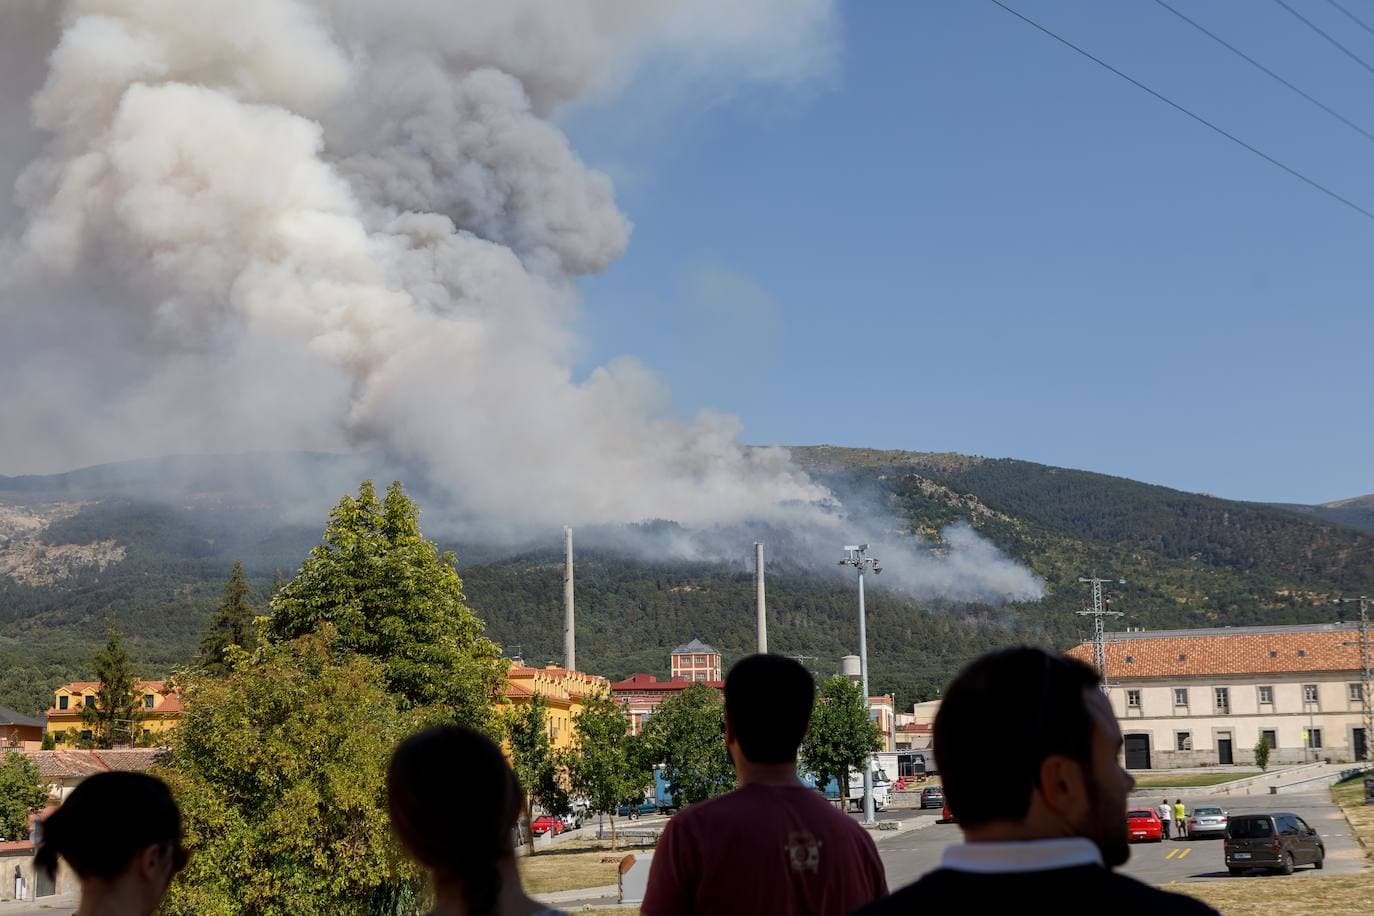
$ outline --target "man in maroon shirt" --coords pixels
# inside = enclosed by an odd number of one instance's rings
[[[646,916],[678,916],[682,914],[806,914],[810,916],[839,916],[887,894],[885,874],[873,840],[861,826],[831,805],[819,792],[803,785],[797,777],[797,754],[814,706],[815,690],[811,676],[797,661],[776,655],[754,655],[740,661],[730,670],[725,683],[726,738],[740,787],[726,795],[687,807],[669,822],[653,856],[647,892],[640,911]]]

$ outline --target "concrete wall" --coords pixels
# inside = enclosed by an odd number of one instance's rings
[[[0,845],[0,901],[15,901],[16,884],[15,875],[17,868],[24,881],[25,900],[34,900],[39,884],[34,864],[32,844],[4,843]],[[79,882],[74,874],[63,861],[60,865],[53,894],[66,893],[79,890]]]

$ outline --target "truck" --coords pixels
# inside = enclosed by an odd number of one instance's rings
[[[876,810],[884,810],[889,806],[891,799],[891,779],[875,757],[870,757],[869,768],[872,773],[874,806]],[[863,773],[859,770],[851,767],[848,783],[847,799],[850,807],[861,811],[863,803]],[[840,798],[837,781],[833,776],[825,785],[824,792],[827,798],[834,800]],[[817,789],[815,774],[802,772],[801,777],[804,784]]]

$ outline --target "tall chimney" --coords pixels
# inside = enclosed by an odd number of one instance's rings
[[[762,543],[755,542],[755,576],[757,611],[757,652],[762,653],[767,653],[767,628],[765,594],[764,549]]]
[[[574,583],[572,527],[565,527],[565,560],[564,593],[565,614],[564,627],[564,667],[570,670],[576,670],[574,597]]]

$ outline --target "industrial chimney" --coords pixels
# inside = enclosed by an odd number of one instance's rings
[[[565,527],[565,564],[564,587],[565,618],[564,625],[564,667],[570,670],[576,670],[574,597],[573,538],[571,527]]]
[[[755,575],[757,614],[757,653],[767,653],[767,628],[765,594],[764,552],[762,543],[755,542]]]

